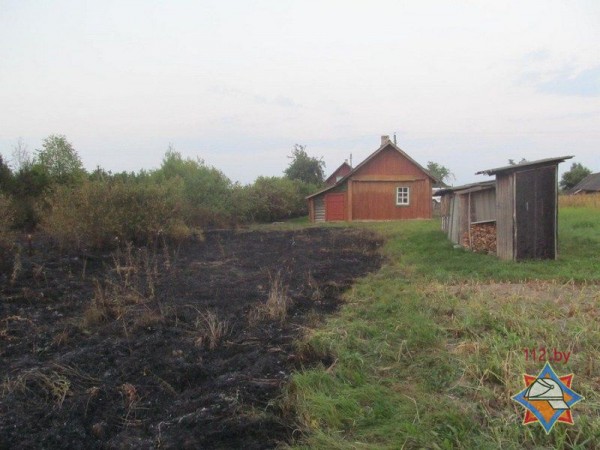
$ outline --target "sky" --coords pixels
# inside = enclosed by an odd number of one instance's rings
[[[158,168],[170,143],[185,157],[200,158],[224,172],[231,180],[249,184],[258,176],[279,176],[288,165],[293,144],[305,145],[309,155],[323,158],[329,174],[351,155],[355,166],[379,147],[381,135],[396,135],[398,146],[424,166],[431,160],[452,170],[454,185],[487,179],[475,171],[506,165],[508,158],[532,160],[573,154],[576,158],[561,165],[561,172],[577,161],[595,172],[600,171],[600,2],[596,0],[568,1],[429,1],[275,0],[171,1],[0,0],[0,153],[9,160],[19,137],[33,154],[49,134],[65,134],[89,171],[98,166],[116,172]]]

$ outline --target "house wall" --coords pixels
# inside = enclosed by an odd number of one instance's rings
[[[352,220],[393,220],[427,218],[431,218],[431,185],[428,179],[416,181],[352,181]],[[397,187],[410,187],[409,205],[396,205],[396,193]]]
[[[431,181],[420,168],[393,148],[388,146],[354,173],[351,177],[349,183],[351,193],[348,197],[351,220],[393,220],[427,218],[432,218],[432,196]],[[396,204],[396,187],[410,187],[410,204],[401,206]]]

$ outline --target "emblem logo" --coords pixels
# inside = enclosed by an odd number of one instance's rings
[[[539,421],[548,434],[557,422],[574,424],[571,409],[575,404],[585,398],[571,389],[574,374],[558,376],[548,362],[537,376],[523,374],[526,388],[511,398],[526,409],[523,424],[528,425]]]

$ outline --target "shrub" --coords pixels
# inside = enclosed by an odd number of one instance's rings
[[[180,180],[172,180],[161,183],[143,182],[138,183],[110,180],[108,181],[85,181],[78,187],[55,186],[46,200],[48,211],[42,222],[42,228],[63,247],[76,249],[109,247],[119,242],[130,241],[142,243],[149,242],[161,233],[167,237],[182,238],[190,233],[183,219],[182,187]]]
[[[4,272],[10,269],[13,263],[15,248],[14,238],[10,229],[12,225],[14,217],[14,210],[11,201],[0,193],[0,271]]]
[[[287,219],[307,214],[307,203],[305,198],[312,190],[313,186],[298,180],[292,180],[288,178],[270,177],[259,177],[252,186],[248,188],[247,197],[248,219],[252,221],[265,222],[275,221]]]

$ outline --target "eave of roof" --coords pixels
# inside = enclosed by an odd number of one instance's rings
[[[435,192],[435,195],[438,196],[449,194],[455,192],[464,191],[468,191],[490,189],[495,187],[495,180],[489,180],[485,181],[457,186],[450,187],[439,190]]]
[[[502,172],[518,171],[524,168],[531,168],[537,166],[549,165],[555,163],[557,164],[566,160],[574,157],[572,156],[563,156],[561,157],[549,158],[533,161],[521,163],[513,165],[509,165],[496,168],[483,170],[475,173],[477,174],[492,175],[497,173]]]
[[[435,182],[441,182],[437,178],[432,175],[428,170],[424,168],[417,162],[401,149],[397,145],[390,141],[389,141],[382,145],[368,157],[359,164],[354,168],[346,175],[335,184],[319,191],[304,198],[309,199],[332,189],[338,186],[343,183],[351,176],[355,173],[362,167],[380,153],[387,147],[390,146],[397,151],[415,165],[422,171]]]

